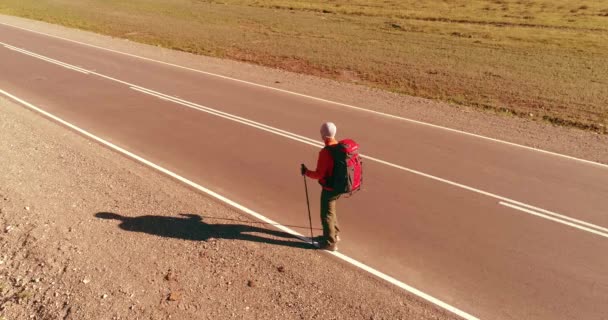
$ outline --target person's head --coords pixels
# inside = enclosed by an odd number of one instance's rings
[[[330,122],[325,122],[327,123],[323,123],[320,130],[321,136],[324,141],[326,141],[330,139],[334,139],[337,131],[337,129],[334,123]]]

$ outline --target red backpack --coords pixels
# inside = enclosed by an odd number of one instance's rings
[[[334,164],[333,169],[333,173],[331,177],[326,180],[326,185],[338,193],[347,194],[352,194],[361,188],[362,180],[362,161],[359,152],[359,146],[354,140],[348,139],[339,141],[336,145],[326,147],[330,152],[332,156]]]

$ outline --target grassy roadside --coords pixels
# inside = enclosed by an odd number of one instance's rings
[[[404,0],[332,0],[259,0],[255,1],[235,0],[212,1],[190,0],[77,0],[3,0],[0,4],[0,13],[31,18],[194,53],[240,60],[283,69],[368,85],[401,93],[446,101],[606,133],[608,122],[608,4],[601,1],[533,0],[466,0],[426,1]]]

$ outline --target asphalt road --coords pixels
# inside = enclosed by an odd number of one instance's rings
[[[360,143],[365,159],[364,191],[337,203],[342,237],[340,252],[481,319],[608,319],[608,167],[374,113],[107,51],[6,26],[0,24],[0,89],[27,101],[56,116],[285,225],[302,226],[298,231],[307,234],[308,219],[299,164],[304,162],[313,168],[319,148],[319,124],[328,120],[337,123],[339,138],[351,137]],[[314,184],[310,195],[318,228],[318,188]]]

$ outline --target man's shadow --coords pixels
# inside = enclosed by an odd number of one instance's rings
[[[241,240],[265,243],[305,249],[312,249],[311,244],[303,242],[289,233],[240,224],[211,224],[203,222],[202,216],[191,214],[179,214],[183,217],[174,217],[147,215],[135,217],[126,217],[115,213],[107,212],[100,212],[94,215],[102,219],[111,219],[121,221],[119,227],[124,230],[135,232],[140,232],[163,237],[182,239],[196,241],[206,241],[212,238],[223,239]],[[255,234],[264,234],[272,237],[264,237]],[[273,237],[285,238],[285,240],[271,238]]]

